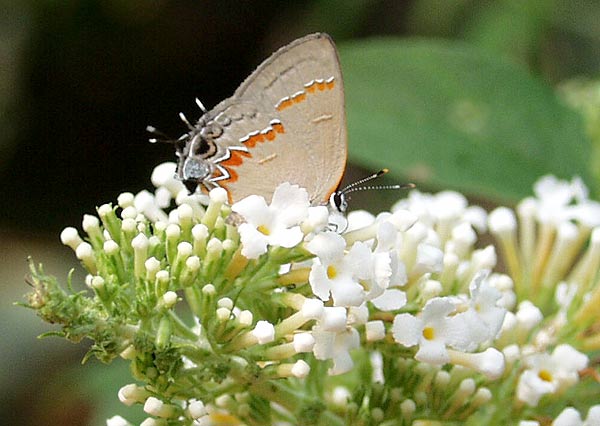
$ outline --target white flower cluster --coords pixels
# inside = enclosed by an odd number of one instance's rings
[[[589,199],[587,189],[578,177],[567,183],[552,176],[544,176],[534,186],[535,197],[526,198],[519,203],[515,214],[512,210],[502,207],[492,211],[489,217],[490,232],[497,238],[514,284],[519,304],[515,312],[508,312],[501,335],[496,344],[505,354],[510,365],[521,367],[515,397],[522,403],[536,407],[544,395],[559,395],[579,382],[579,377],[589,364],[589,358],[577,349],[590,351],[599,347],[596,332],[590,329],[597,317],[597,305],[593,300],[598,297],[598,272],[600,268],[600,203]]]
[[[88,215],[83,223],[90,242],[84,242],[73,228],[66,228],[61,237],[90,272],[87,283],[105,301],[115,299],[108,287],[113,279],[102,262],[107,259],[118,267],[131,258],[134,277],[150,289],[159,309],[171,312],[160,320],[155,345],[165,349],[177,329],[187,351],[181,358],[185,372],[200,371],[207,349],[218,347],[220,356],[231,353],[233,365],[242,372],[250,364],[237,353],[246,353],[268,378],[307,378],[315,364],[304,357],[311,353],[316,361],[330,361],[328,373],[332,376],[349,372],[354,366],[353,352],[367,352],[374,383],[393,386],[389,394],[407,419],[423,408],[432,409],[426,392],[401,390],[400,374],[418,374],[435,389],[444,389],[453,382],[452,398],[441,406],[447,418],[466,419],[472,413],[462,407],[469,402],[472,411],[494,398],[494,380],[504,377],[515,382],[507,404],[536,406],[576,385],[590,361],[583,352],[600,349],[600,336],[595,307],[600,301],[597,277],[600,266],[600,204],[587,199],[587,191],[578,179],[568,183],[546,176],[535,185],[536,196],[520,202],[516,214],[503,206],[490,213],[469,204],[463,195],[448,190],[434,195],[413,191],[389,211],[375,216],[363,211],[349,213],[347,230],[339,234],[326,206],[311,206],[306,190],[285,182],[276,189],[270,202],[253,195],[228,206],[225,190],[217,188],[208,195],[190,194],[174,176],[175,164],[157,166],[152,178],[157,191],[120,195],[121,218],[119,224],[112,206],[99,207],[100,221]],[[214,400],[186,399],[174,404],[154,397],[148,388],[128,384],[118,395],[125,404],[142,403],[151,423],[156,418],[192,418],[195,424],[211,424],[234,413],[239,417],[249,404],[247,394],[223,395]],[[195,326],[186,330],[172,311],[183,295],[195,317]],[[508,274],[493,272],[498,262],[495,245],[480,246],[478,239],[489,230],[497,239]],[[572,424],[560,419],[579,419],[577,424],[591,424],[598,414],[591,409],[586,422],[567,408],[556,420],[555,425]],[[328,395],[334,406],[350,399],[351,391],[337,385]],[[398,377],[386,377],[384,365],[396,357]],[[131,338],[120,354],[126,359],[136,358]],[[255,386],[252,391],[272,400],[271,388]],[[277,401],[281,409],[290,409],[284,399]],[[414,372],[403,359],[419,365]],[[479,382],[468,376],[480,372]]]
[[[600,405],[594,405],[589,408],[585,420],[583,420],[579,411],[572,407],[567,407],[552,421],[551,426],[595,426],[600,425]],[[541,426],[541,423],[535,420],[524,420],[519,422],[519,426]]]
[[[504,363],[501,353],[491,348],[475,357],[465,354],[490,345],[500,329],[505,310],[497,304],[502,294],[488,283],[488,270],[496,263],[491,249],[475,254],[475,262],[469,257],[476,237],[467,219],[482,222],[483,211],[466,208],[466,200],[457,193],[448,193],[434,199],[432,205],[414,200],[407,210],[399,206],[393,214],[383,214],[376,218],[363,214],[349,216],[349,233],[342,235],[328,229],[327,215],[323,214],[324,207],[310,207],[307,192],[303,189],[286,183],[277,187],[270,206],[261,197],[251,196],[233,205],[232,210],[242,216],[245,222],[238,227],[245,257],[255,258],[267,252],[267,246],[292,247],[304,242],[306,249],[316,256],[310,269],[308,279],[314,298],[330,305],[325,306],[312,331],[315,338],[314,354],[319,359],[333,359],[334,364],[329,374],[342,374],[353,368],[349,351],[359,346],[359,334],[356,328],[367,326],[370,340],[383,339],[386,333],[384,322],[369,320],[375,311],[396,312],[413,301],[412,313],[397,314],[390,329],[395,341],[407,347],[418,346],[416,360],[438,365],[454,362],[480,371],[492,379],[502,374]],[[434,278],[445,272],[444,260],[449,253],[457,263],[463,260],[459,274],[463,282],[469,282],[469,293],[451,297],[439,296],[450,291]],[[448,232],[444,247],[435,227],[440,222]],[[444,217],[418,216],[412,210],[422,213],[440,212]],[[405,289],[416,297],[409,301]]]

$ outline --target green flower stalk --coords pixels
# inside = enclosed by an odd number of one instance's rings
[[[44,320],[61,327],[54,333],[74,342],[89,339],[93,342],[85,359],[94,356],[107,364],[118,356],[130,362],[132,379],[117,392],[124,405],[142,405],[147,416],[141,425],[365,425],[548,424],[594,424],[600,409],[584,399],[576,410],[561,398],[595,386],[589,356],[600,347],[598,320],[600,245],[598,204],[588,199],[582,183],[543,178],[536,186],[536,197],[521,202],[516,213],[504,207],[488,214],[452,191],[433,195],[412,191],[407,198],[376,217],[364,212],[349,213],[347,230],[339,234],[325,206],[311,206],[305,189],[285,183],[276,189],[270,204],[255,195],[228,206],[226,192],[218,187],[207,196],[189,193],[173,177],[173,163],[157,167],[152,180],[159,183],[155,193],[120,194],[116,205],[100,205],[96,216],[84,215],[82,236],[71,226],[61,233],[61,242],[72,248],[87,273],[85,291],[75,291],[69,277],[67,290],[31,261],[30,291],[26,303]],[[477,239],[489,227],[503,255],[509,274],[493,272],[497,262],[495,245],[480,246]],[[109,426],[130,425],[119,416],[107,420]]]

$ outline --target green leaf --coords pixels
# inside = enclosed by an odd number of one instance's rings
[[[551,88],[516,65],[461,43],[421,40],[378,39],[344,44],[339,48],[344,75],[351,159],[359,164],[373,169],[388,167],[392,172],[419,183],[444,189],[454,188],[491,199],[514,200],[530,194],[532,185],[542,175],[551,173],[565,179],[579,174],[589,185],[588,165],[591,149],[579,115],[561,103]]]
[[[485,50],[492,52],[501,53],[521,63],[539,63],[538,55],[546,53],[540,50],[540,44],[545,34],[549,31],[550,19],[556,6],[557,0],[499,0],[489,3],[483,2],[478,5],[472,13],[471,19],[466,24],[464,30],[464,39]]]

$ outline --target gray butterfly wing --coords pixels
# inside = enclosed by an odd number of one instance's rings
[[[276,187],[283,182],[298,184],[308,190],[312,203],[317,204],[327,202],[329,196],[338,186],[346,166],[347,142],[343,85],[337,52],[331,39],[326,34],[313,34],[297,40],[279,50],[261,64],[240,86],[231,98],[225,100],[206,114],[206,118],[219,123],[223,129],[222,134],[215,140],[220,149],[219,154],[213,159],[216,169],[210,180],[226,189],[232,203],[250,194],[258,194],[270,199]]]

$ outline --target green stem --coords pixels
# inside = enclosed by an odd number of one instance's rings
[[[264,398],[269,401],[274,402],[285,408],[291,412],[297,412],[298,407],[304,405],[308,405],[316,401],[314,398],[307,395],[303,392],[294,389],[278,380],[273,380],[253,384],[250,388],[251,392]],[[344,420],[337,415],[326,409],[320,415],[320,423],[329,426],[342,426],[345,424]]]

